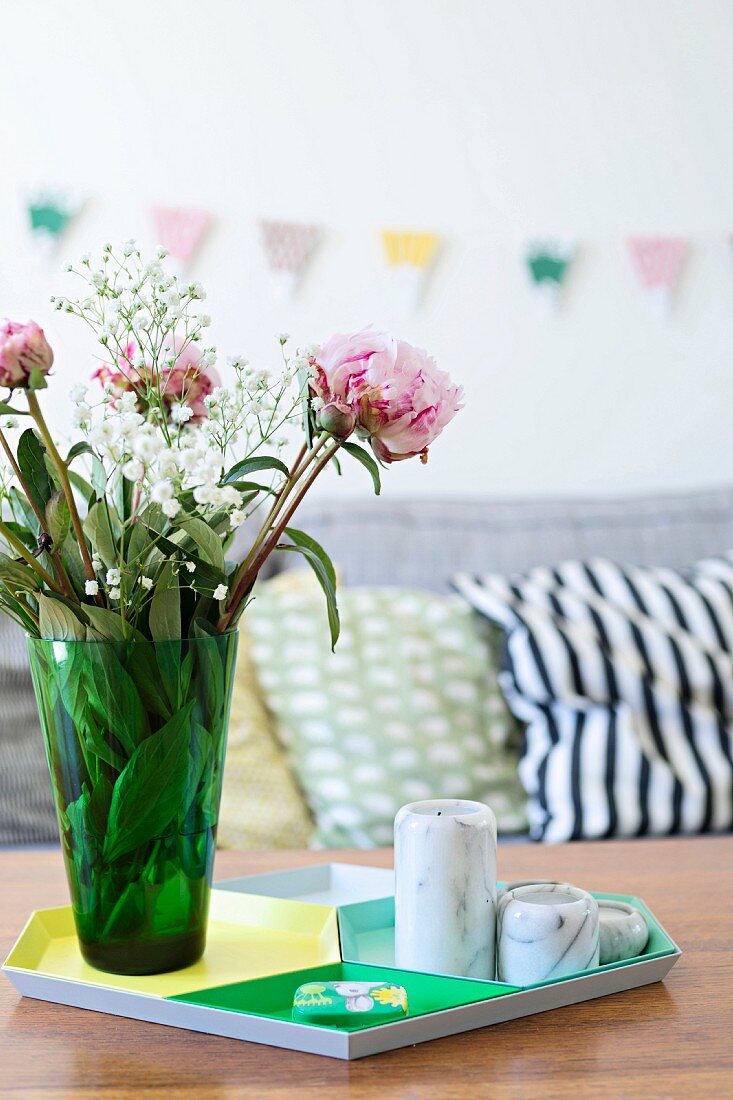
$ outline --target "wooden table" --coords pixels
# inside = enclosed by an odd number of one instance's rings
[[[444,1100],[473,1097],[510,1098],[688,1098],[700,1100],[733,1096],[733,837],[566,845],[554,847],[514,846],[500,848],[499,867],[502,878],[546,877],[566,879],[594,889],[642,896],[686,953],[664,983],[350,1063],[188,1032],[21,998],[5,979],[0,980],[0,1097],[173,1098],[349,1098],[369,1097]],[[66,885],[57,851],[0,851],[0,948],[5,956],[31,909],[66,903]],[[390,851],[323,853],[218,853],[217,876],[222,878],[332,859],[388,866]]]

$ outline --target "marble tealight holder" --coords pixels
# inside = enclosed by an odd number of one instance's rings
[[[520,880],[507,883],[499,890],[498,895],[499,900],[507,893],[521,887],[534,885],[543,886],[552,886],[565,885],[558,880],[528,879],[526,880]]]
[[[624,961],[636,957],[642,953],[648,941],[649,929],[644,915],[628,903],[606,899],[599,899],[600,941],[600,965]]]
[[[474,801],[445,799],[416,802],[401,808],[395,819],[395,959],[397,968],[493,981],[495,974],[496,879],[496,820],[488,806]]]
[[[589,893],[567,884],[531,884],[506,892],[499,901],[497,925],[497,975],[500,981],[522,986],[565,977],[599,965],[599,911],[597,902]]]

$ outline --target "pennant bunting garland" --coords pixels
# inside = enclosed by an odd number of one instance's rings
[[[416,309],[420,304],[427,275],[436,256],[440,238],[438,234],[431,232],[424,232],[381,230],[381,236],[392,281],[403,303],[407,308]]]
[[[67,191],[39,190],[28,195],[26,201],[30,234],[34,243],[42,253],[48,255],[53,252],[61,236],[71,220],[77,215],[83,202]]]
[[[671,310],[673,295],[682,271],[688,247],[688,240],[680,237],[637,236],[628,237],[626,243],[637,280],[647,295],[654,310],[664,316]]]
[[[542,302],[553,312],[559,307],[561,289],[576,252],[575,246],[571,243],[558,240],[532,240],[526,245],[525,260],[532,283],[539,295]]]
[[[259,224],[262,247],[269,267],[274,289],[278,297],[285,298],[292,297],[296,291],[298,282],[304,271],[321,236],[321,229],[311,224],[277,221],[261,220]]]
[[[194,209],[154,206],[151,210],[151,217],[157,244],[162,245],[168,252],[174,263],[182,271],[188,268],[211,225],[211,216],[205,211]]]

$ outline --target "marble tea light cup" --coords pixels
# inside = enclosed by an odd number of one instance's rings
[[[567,884],[550,885],[532,884],[518,887],[504,894],[498,905],[497,934],[497,975],[499,980],[515,985],[524,986],[561,978],[599,966],[599,905],[589,893]]]
[[[649,931],[646,919],[640,911],[627,903],[608,899],[599,899],[600,939],[600,965],[623,961],[637,957],[643,952],[648,941]]]

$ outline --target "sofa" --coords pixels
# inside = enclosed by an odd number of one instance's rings
[[[317,499],[304,506],[297,523],[327,548],[346,587],[393,586],[448,593],[452,576],[459,571],[468,573],[524,571],[538,565],[550,565],[567,558],[599,555],[634,564],[681,567],[701,557],[719,554],[733,547],[733,487],[703,491],[604,499],[495,500],[483,497],[407,499]],[[4,617],[0,621],[0,845],[51,843],[58,838],[22,633]],[[273,562],[271,572],[282,567],[285,562]]]

